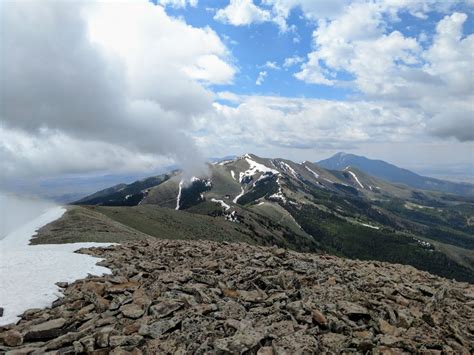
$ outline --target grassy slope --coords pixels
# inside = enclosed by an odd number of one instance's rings
[[[40,229],[36,237],[32,239],[31,244],[49,244],[79,242],[115,242],[139,239],[143,239],[148,236],[135,229],[126,226],[98,212],[93,208],[86,208],[78,206],[69,206],[67,211],[62,217]]]
[[[145,199],[143,200],[142,204],[156,204],[163,207],[175,208],[177,201],[177,197],[179,189],[179,178],[175,177],[170,179],[155,187],[151,188]]]
[[[217,219],[209,216],[201,215],[150,205],[142,205],[129,208],[125,207],[95,207],[97,211],[116,221],[133,228],[150,236],[162,239],[207,239],[219,241],[243,241],[251,243],[253,242],[251,238],[239,231],[239,224],[226,221],[222,218]]]

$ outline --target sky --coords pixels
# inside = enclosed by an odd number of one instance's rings
[[[474,157],[474,1],[424,0],[199,0],[65,1],[22,1],[0,2],[0,183],[8,186],[13,181],[28,182],[112,174],[144,174],[177,163],[193,174],[202,173],[206,157],[239,155],[249,152],[262,156],[316,161],[342,151],[383,159],[418,172],[435,172],[447,176],[456,174],[473,175]]]

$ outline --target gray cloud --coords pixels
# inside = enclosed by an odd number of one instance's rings
[[[3,134],[8,134],[8,130],[20,130],[29,134],[21,139],[29,139],[40,144],[47,144],[48,140],[36,139],[58,135],[75,144],[71,148],[90,152],[100,142],[113,146],[116,153],[127,150],[133,154],[124,154],[124,158],[134,154],[172,157],[190,170],[200,169],[204,160],[191,139],[183,132],[192,125],[192,116],[212,111],[213,93],[194,79],[195,75],[205,76],[209,82],[227,80],[233,69],[224,62],[225,47],[213,30],[192,28],[179,20],[169,18],[162,8],[145,1],[137,2],[129,10],[124,6],[124,12],[142,32],[153,31],[155,39],[161,32],[163,41],[167,40],[166,30],[179,38],[209,42],[202,48],[188,46],[194,50],[176,54],[163,44],[151,42],[149,56],[135,52],[133,58],[125,58],[115,51],[113,39],[111,45],[94,40],[91,31],[91,18],[100,17],[95,23],[109,20],[106,3],[95,6],[89,2],[52,2],[9,2],[2,4],[1,54],[0,77],[0,115]],[[106,39],[123,25],[112,18],[115,28],[101,29]],[[212,71],[206,62],[210,57],[210,62],[219,64],[220,72]],[[1,150],[3,156],[13,153],[4,143]],[[132,39],[123,38],[124,46],[137,45]],[[55,154],[46,148],[43,153]],[[16,156],[20,162],[26,157]],[[147,49],[144,43],[141,50]]]
[[[447,111],[435,116],[431,125],[431,132],[436,136],[444,138],[453,137],[462,142],[474,141],[474,120],[473,111],[463,110],[453,110],[451,111]]]

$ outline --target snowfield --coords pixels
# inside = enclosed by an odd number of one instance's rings
[[[239,182],[242,183],[243,179],[248,176],[252,176],[258,173],[269,173],[277,175],[279,175],[279,171],[270,168],[253,160],[250,155],[244,155],[245,159],[249,165],[251,167],[243,173],[242,171],[239,175]]]
[[[96,265],[101,259],[95,258],[88,255],[73,253],[78,249],[88,247],[111,245],[104,243],[82,243],[47,245],[28,245],[30,239],[39,228],[61,217],[66,210],[61,207],[52,207],[38,217],[9,233],[0,243],[0,307],[4,308],[4,312],[0,320],[0,326],[18,321],[18,316],[28,309],[50,307],[51,303],[61,296],[60,288],[54,284],[58,282],[71,282],[85,277],[89,274],[95,275],[110,274],[110,269]]]

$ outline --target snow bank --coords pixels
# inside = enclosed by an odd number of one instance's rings
[[[243,187],[241,187],[241,193],[238,195],[233,199],[233,203],[237,203],[238,199],[245,194],[245,191]]]
[[[380,227],[371,225],[364,223],[360,223],[360,225],[370,228],[378,230],[379,228],[380,230]]]
[[[61,217],[65,210],[61,207],[53,207],[38,217],[9,233],[0,243],[0,307],[4,307],[4,313],[0,320],[0,325],[11,323],[19,320],[18,315],[31,308],[40,308],[49,307],[61,294],[60,290],[54,283],[61,281],[72,282],[78,279],[86,277],[88,274],[99,275],[110,273],[109,269],[95,265],[100,259],[81,254],[77,254],[73,252],[83,247],[104,246],[111,244],[99,243],[80,243],[53,245],[28,245],[30,239],[39,228]]]
[[[230,209],[230,206],[223,201],[224,200],[220,200],[213,198],[212,197],[211,201],[217,203],[218,203],[226,210]]]

